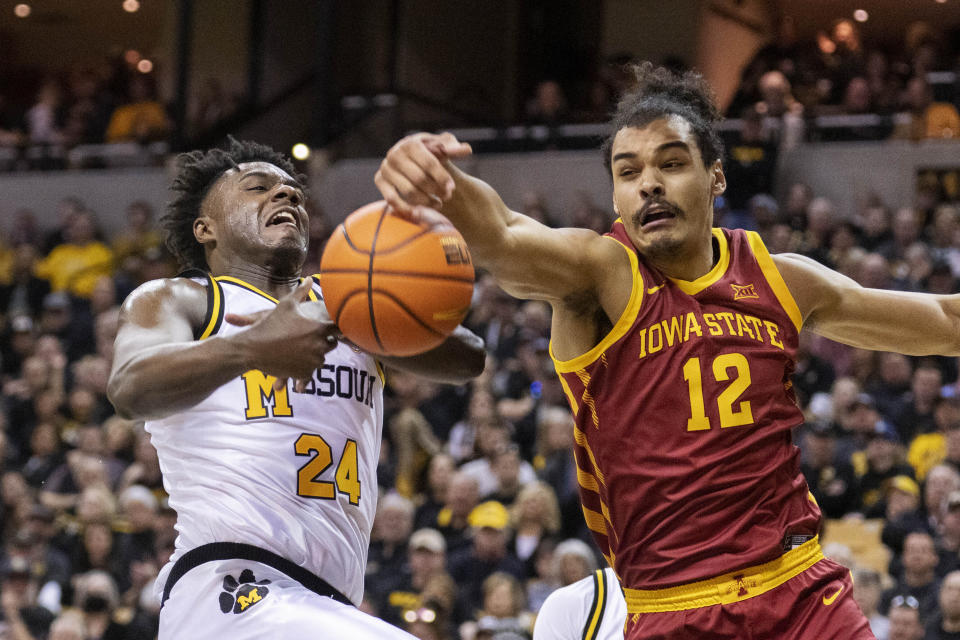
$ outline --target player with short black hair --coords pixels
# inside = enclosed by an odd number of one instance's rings
[[[177,548],[157,581],[164,602],[160,617],[160,638],[290,638],[316,635],[353,640],[410,636],[354,608],[361,602],[366,555],[377,501],[377,467],[382,429],[384,376],[380,362],[446,382],[461,383],[483,371],[483,341],[461,327],[435,350],[408,358],[374,358],[343,340],[326,312],[318,279],[300,274],[308,247],[308,224],[303,183],[287,159],[261,144],[231,140],[228,150],[195,151],[181,156],[173,188],[177,194],[164,219],[168,244],[188,270],[178,278],[148,282],[133,292],[123,304],[108,392],[119,415],[145,421],[159,459],[170,506],[177,511]]]

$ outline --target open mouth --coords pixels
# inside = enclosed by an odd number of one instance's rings
[[[642,207],[635,217],[635,221],[638,222],[639,226],[643,227],[658,221],[676,218],[679,214],[679,210],[675,207],[667,203],[657,202],[651,202]]]
[[[289,224],[299,228],[296,214],[292,211],[288,209],[283,209],[274,213],[269,219],[266,226],[272,226],[285,224]]]

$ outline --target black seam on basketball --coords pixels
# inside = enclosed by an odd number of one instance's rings
[[[451,276],[438,274],[407,271],[391,271],[378,269],[376,273],[380,276],[401,276],[422,278],[436,280],[440,280],[456,282],[471,283],[475,282],[474,278]],[[343,275],[356,274],[365,274],[369,271],[365,269],[325,269],[324,274],[339,274]]]
[[[402,248],[414,241],[426,235],[431,232],[431,229],[424,229],[416,234],[389,248],[379,251],[380,255],[386,255]]]
[[[368,284],[367,289],[368,309],[371,327],[377,344],[382,351],[386,351],[379,334],[376,321],[372,296],[373,290],[372,279],[373,281],[373,269],[376,250],[376,245],[380,229],[387,214],[387,208],[385,204],[374,231],[373,237],[371,241],[370,256],[368,267]]]
[[[410,318],[414,320],[423,328],[436,335],[443,335],[443,333],[437,330],[426,323],[417,316],[412,309],[405,305],[402,301],[392,294],[390,292],[376,289],[371,290],[391,300],[405,312]],[[380,347],[384,347],[381,343]],[[372,301],[372,296],[369,297]]]
[[[345,240],[350,248],[362,254],[369,253],[361,249],[355,245],[346,230],[345,225],[341,223],[340,227],[339,227]]]

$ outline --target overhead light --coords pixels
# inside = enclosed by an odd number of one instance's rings
[[[139,0],[123,0],[122,7],[126,12],[133,13],[140,9],[140,4]]]
[[[14,7],[14,13],[17,17],[21,18],[25,18],[29,16],[31,12],[31,8],[29,4],[22,3],[18,4]]]
[[[865,22],[869,19],[869,15],[867,11],[862,9],[858,9],[853,12],[854,19],[858,22]]]
[[[937,3],[942,4],[946,3],[947,0],[935,0]]]
[[[306,160],[310,155],[311,151],[308,145],[301,143],[297,143],[293,145],[291,152],[294,158],[301,161]]]
[[[151,60],[144,58],[139,61],[136,66],[138,71],[144,74],[150,73],[153,69],[154,66]]]

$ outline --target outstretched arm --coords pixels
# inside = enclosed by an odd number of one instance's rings
[[[257,368],[277,378],[307,379],[323,361],[323,356],[336,345],[326,340],[327,335],[337,335],[336,327],[308,306],[319,303],[303,303],[312,284],[308,278],[295,291],[281,299],[275,308],[261,317],[246,331],[226,337],[215,336],[201,341],[194,340],[194,329],[202,322],[206,308],[206,289],[191,280],[176,279],[146,283],[130,295],[123,305],[107,395],[121,416],[140,420],[161,418],[198,404],[219,387],[248,370]]]
[[[422,354],[406,357],[378,357],[383,363],[395,368],[419,375],[432,381],[451,384],[462,384],[479,375],[483,372],[485,361],[484,342],[480,337],[462,326],[458,326],[452,334],[439,346]]]
[[[502,288],[516,297],[547,300],[553,303],[586,291],[594,293],[603,278],[604,261],[608,259],[626,262],[621,249],[592,231],[581,229],[552,229],[530,218],[509,209],[494,189],[484,182],[463,172],[451,162],[451,158],[461,158],[471,153],[469,145],[459,143],[453,135],[416,134],[400,140],[388,153],[376,175],[375,182],[388,203],[402,215],[416,218],[421,214],[420,207],[434,207],[451,220],[466,240],[477,264],[489,270]]]
[[[780,254],[772,256],[800,310],[806,325],[814,332],[836,341],[864,349],[898,352],[909,355],[960,355],[960,297],[865,288],[849,278],[829,269],[809,258],[794,254]]]

